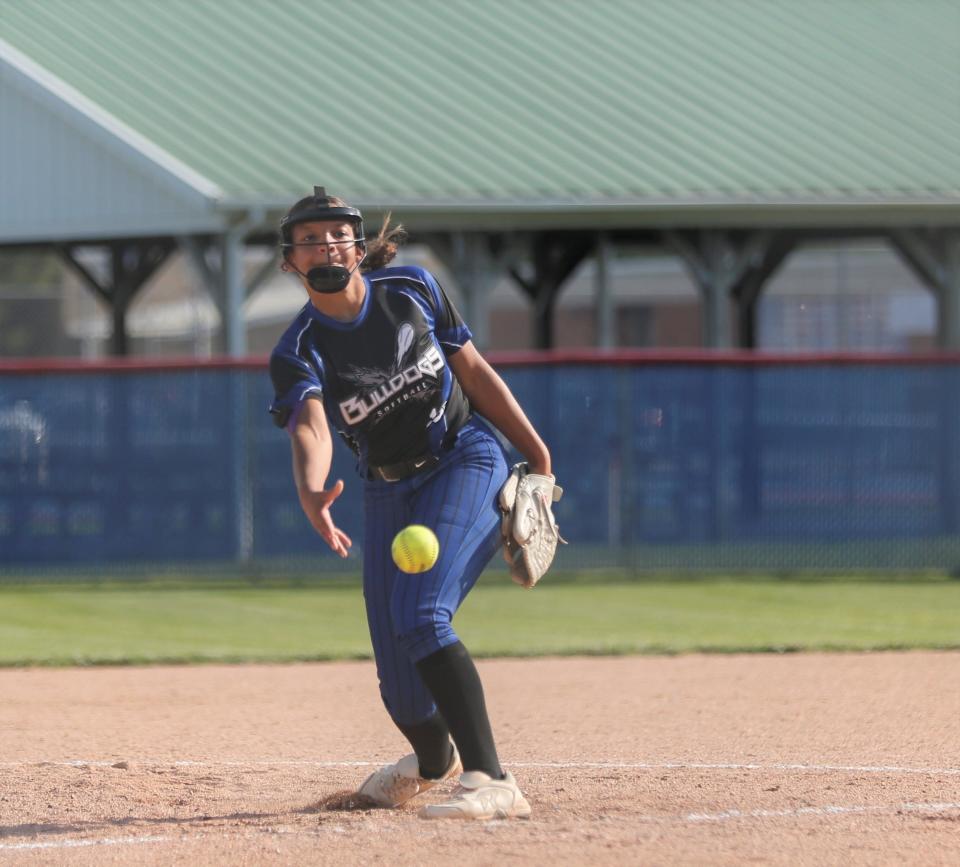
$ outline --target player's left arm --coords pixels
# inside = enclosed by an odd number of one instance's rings
[[[524,457],[529,465],[529,472],[552,476],[551,458],[549,450],[532,425],[507,385],[482,356],[471,341],[467,341],[459,350],[448,358],[451,368],[472,406],[499,429]]]

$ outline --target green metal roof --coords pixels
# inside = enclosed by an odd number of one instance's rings
[[[356,3],[321,0],[0,0],[0,39],[209,182],[226,203],[286,203],[318,182],[360,204],[517,203],[556,208],[572,202],[623,207],[657,203],[858,202],[960,202],[960,4],[953,0],[366,0]]]

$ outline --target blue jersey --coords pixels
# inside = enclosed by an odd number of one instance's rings
[[[275,396],[270,409],[278,426],[286,426],[304,399],[322,399],[328,420],[358,456],[361,475],[368,465],[381,466],[411,460],[427,453],[438,454],[469,418],[470,407],[446,360],[471,338],[470,331],[431,273],[420,267],[390,267],[365,275],[367,290],[361,311],[353,321],[345,322],[327,317],[308,302],[282,336],[269,361]]]

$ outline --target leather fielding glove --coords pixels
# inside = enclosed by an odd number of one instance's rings
[[[530,473],[526,463],[514,464],[508,478],[501,489],[498,499],[502,515],[501,532],[504,542],[503,554],[514,582],[528,589],[533,588],[552,564],[558,543],[567,544],[560,534],[558,525],[552,512],[552,503],[559,501],[563,493],[562,488],[555,484],[555,476]]]

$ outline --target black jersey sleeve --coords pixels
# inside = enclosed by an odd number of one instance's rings
[[[280,428],[287,427],[303,400],[309,397],[322,398],[323,386],[315,368],[306,361],[296,355],[283,351],[282,347],[278,347],[270,357],[270,370],[275,396],[269,408],[274,422]]]
[[[472,338],[472,333],[455,306],[434,276],[424,269],[420,269],[424,284],[429,292],[436,338],[447,357],[454,354]]]

